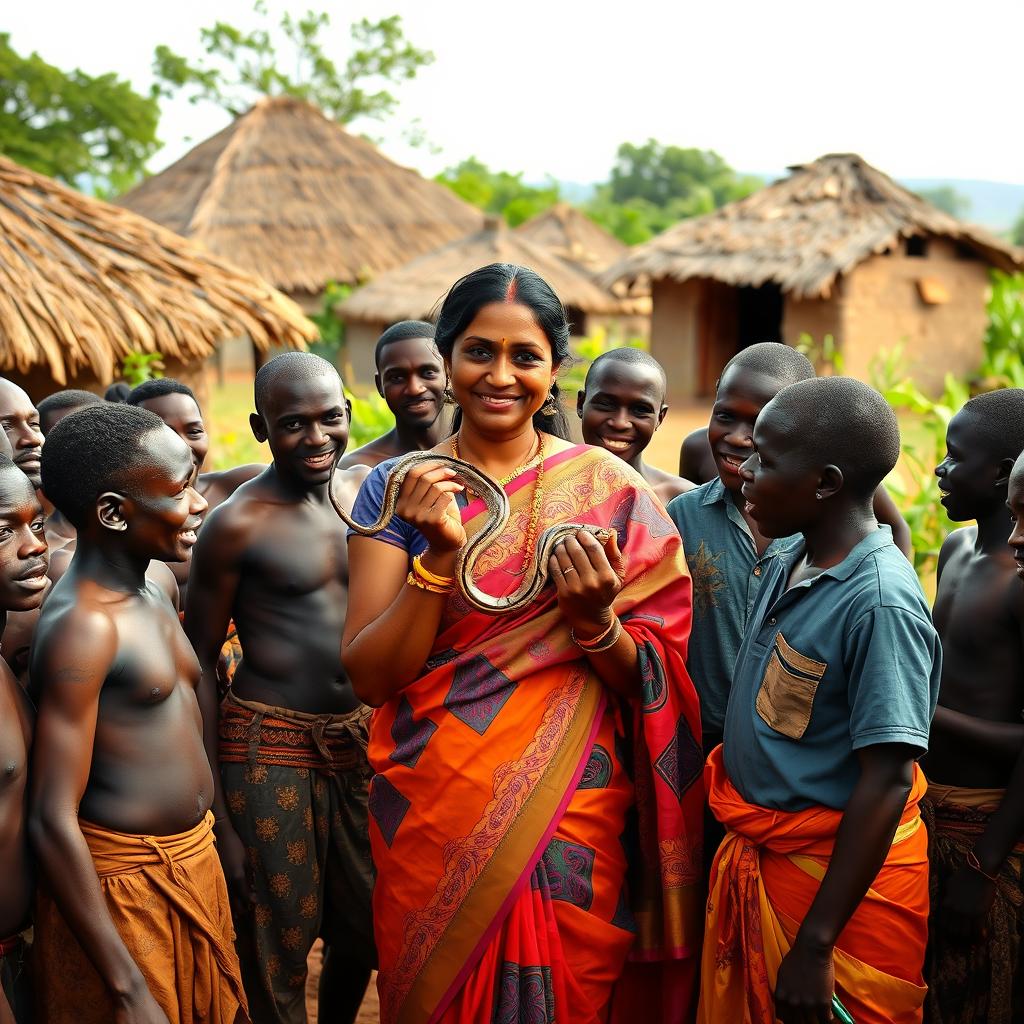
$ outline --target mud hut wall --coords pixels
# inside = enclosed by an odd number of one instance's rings
[[[839,281],[833,288],[829,297],[822,298],[798,299],[789,294],[785,295],[780,340],[790,345],[797,345],[803,333],[810,335],[814,342],[820,344],[826,334],[830,334],[839,342],[842,336],[845,296],[843,292],[843,282]]]
[[[879,352],[903,344],[907,370],[922,389],[933,394],[941,393],[947,371],[962,377],[975,371],[982,356],[982,343],[986,322],[985,302],[989,284],[987,263],[979,259],[967,259],[944,239],[930,239],[926,256],[879,255],[860,265],[845,282],[842,327],[838,337],[845,360],[845,373],[869,381],[871,359]],[[934,301],[926,302],[921,292],[928,292]]]
[[[641,338],[649,342],[651,334],[651,316],[636,315],[624,316],[591,314],[586,317],[587,332],[592,335],[599,329],[606,332],[610,340],[617,344],[624,344],[630,339]]]
[[[348,387],[357,386],[364,390],[373,388],[375,369],[374,352],[377,340],[389,324],[385,322],[346,321],[345,346],[344,356],[347,365],[340,368],[343,374],[347,374],[345,382]]]
[[[651,355],[663,365],[667,376],[669,401],[692,398],[695,393],[698,375],[698,319],[702,281],[693,279],[681,283],[670,279],[662,279],[652,283],[652,307],[650,337]]]

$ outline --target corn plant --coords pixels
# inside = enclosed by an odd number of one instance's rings
[[[599,327],[587,336],[576,340],[572,343],[573,355],[571,364],[563,369],[559,376],[559,387],[567,399],[574,399],[576,393],[583,390],[585,379],[591,365],[599,356],[617,348],[627,347],[647,349],[648,345],[644,339],[637,337],[623,339],[617,334],[613,334],[603,327]]]

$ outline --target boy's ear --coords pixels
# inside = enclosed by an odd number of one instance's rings
[[[844,478],[841,468],[830,463],[822,470],[816,490],[816,495],[824,500],[834,496],[841,490],[844,484]]]
[[[668,412],[669,408],[667,404],[662,404],[658,416],[656,428],[661,426]]]
[[[584,390],[582,390],[577,393],[576,409],[578,417],[582,419],[586,395]]]
[[[105,492],[98,497],[96,507],[98,520],[103,527],[119,532],[127,530],[127,517],[125,513],[125,505],[129,502],[126,497],[115,492]]]
[[[259,413],[250,413],[249,420],[250,428],[256,440],[260,443],[266,443],[268,436],[266,426],[262,417]]]
[[[1003,488],[1008,487],[1009,479],[1016,460],[1012,458],[1005,458],[999,462],[995,484],[996,488]]]
[[[374,373],[374,382],[376,390],[378,394],[381,398],[384,398],[384,394],[383,389],[381,378],[379,373]]]

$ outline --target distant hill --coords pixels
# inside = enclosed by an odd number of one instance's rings
[[[1024,185],[970,179],[936,178],[916,179],[900,179],[900,183],[914,192],[949,186],[971,201],[966,217],[968,221],[982,225],[998,233],[1007,233],[1024,211]],[[559,181],[562,196],[569,202],[579,205],[587,202],[593,195],[597,185],[568,181]],[[752,172],[767,183],[785,176],[785,172]]]

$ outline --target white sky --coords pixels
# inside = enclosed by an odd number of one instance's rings
[[[619,143],[654,137],[667,144],[717,149],[739,171],[771,172],[833,151],[855,151],[896,177],[976,178],[1024,184],[1024,129],[1019,115],[1024,4],[1021,0],[859,0],[857,4],[822,0],[707,0],[699,5],[691,0],[514,0],[508,3],[467,0],[304,0],[288,6],[296,15],[311,7],[331,12],[337,57],[343,59],[351,21],[401,13],[409,40],[436,53],[436,63],[397,89],[401,102],[393,127],[364,122],[355,127],[383,139],[387,155],[430,174],[473,154],[496,169],[523,171],[530,182],[548,175],[588,183],[606,179]],[[198,29],[218,18],[245,27],[254,24],[251,0],[175,0],[171,3],[64,0],[16,4],[8,0],[0,24],[20,52],[36,50],[51,63],[95,73],[114,71],[147,89],[153,48],[161,42],[192,58],[200,56]],[[160,134],[166,146],[150,164],[157,171],[227,122],[214,107],[165,102]],[[399,129],[418,117],[439,154],[403,146]],[[284,8],[280,0],[269,0],[272,14]]]

